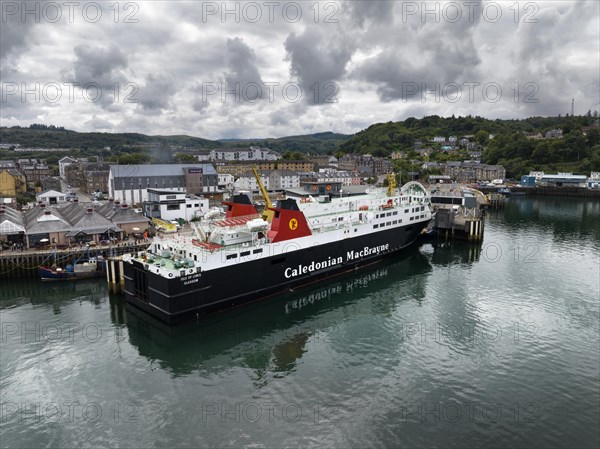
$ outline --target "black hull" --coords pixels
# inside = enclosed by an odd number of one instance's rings
[[[342,240],[300,251],[279,255],[241,264],[203,272],[201,276],[188,285],[178,278],[170,279],[145,271],[141,262],[124,263],[125,293],[127,302],[170,324],[175,324],[207,314],[228,309],[307,285],[373,264],[411,244],[415,241],[428,222],[376,232],[369,235]],[[288,278],[285,275],[286,269],[339,257],[344,261],[329,267]],[[373,248],[388,245],[387,249],[364,257],[347,260],[347,252],[358,251],[366,247]]]

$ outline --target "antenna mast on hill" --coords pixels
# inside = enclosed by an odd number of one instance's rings
[[[571,116],[574,116],[574,99],[572,99],[571,114]]]

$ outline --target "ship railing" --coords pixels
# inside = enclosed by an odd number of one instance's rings
[[[227,229],[236,230],[242,228],[246,228],[247,223],[255,219],[261,218],[257,213],[252,215],[242,216],[237,217],[214,220],[209,223],[212,230],[223,229]]]

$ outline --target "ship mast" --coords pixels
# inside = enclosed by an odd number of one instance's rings
[[[256,180],[262,196],[265,202],[265,207],[262,214],[262,219],[266,221],[271,222],[274,215],[274,211],[270,210],[273,206],[269,196],[255,167],[251,167]]]

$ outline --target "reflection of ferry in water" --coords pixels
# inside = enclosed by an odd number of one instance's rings
[[[376,267],[367,268],[359,274],[351,273],[320,286],[287,293],[278,297],[255,303],[247,307],[208,317],[200,322],[192,322],[181,326],[173,327],[127,303],[126,325],[129,342],[136,347],[141,355],[169,370],[175,375],[188,374],[194,371],[218,372],[225,367],[231,367],[232,360],[254,369],[262,376],[265,370],[286,371],[293,369],[312,341],[334,339],[343,322],[362,314],[380,314],[387,316],[404,301],[423,300],[425,296],[427,275],[431,269],[429,262],[416,246],[392,257]],[[381,295],[374,294],[391,290],[394,292]],[[113,297],[110,302],[118,301],[119,297]]]
[[[227,210],[224,216],[211,213],[195,226],[195,236],[178,236],[166,238],[155,238],[147,250],[124,258],[125,295],[128,302],[169,323],[236,306],[283,292],[371,264],[410,245],[426,228],[431,218],[429,193],[419,183],[411,182],[397,190],[393,175],[389,179],[389,189],[374,189],[363,195],[339,198],[326,195],[316,198],[309,197],[298,203],[295,199],[280,200],[273,206],[258,176],[256,177],[267,206],[261,217],[246,195],[236,195],[231,202],[226,202]]]

